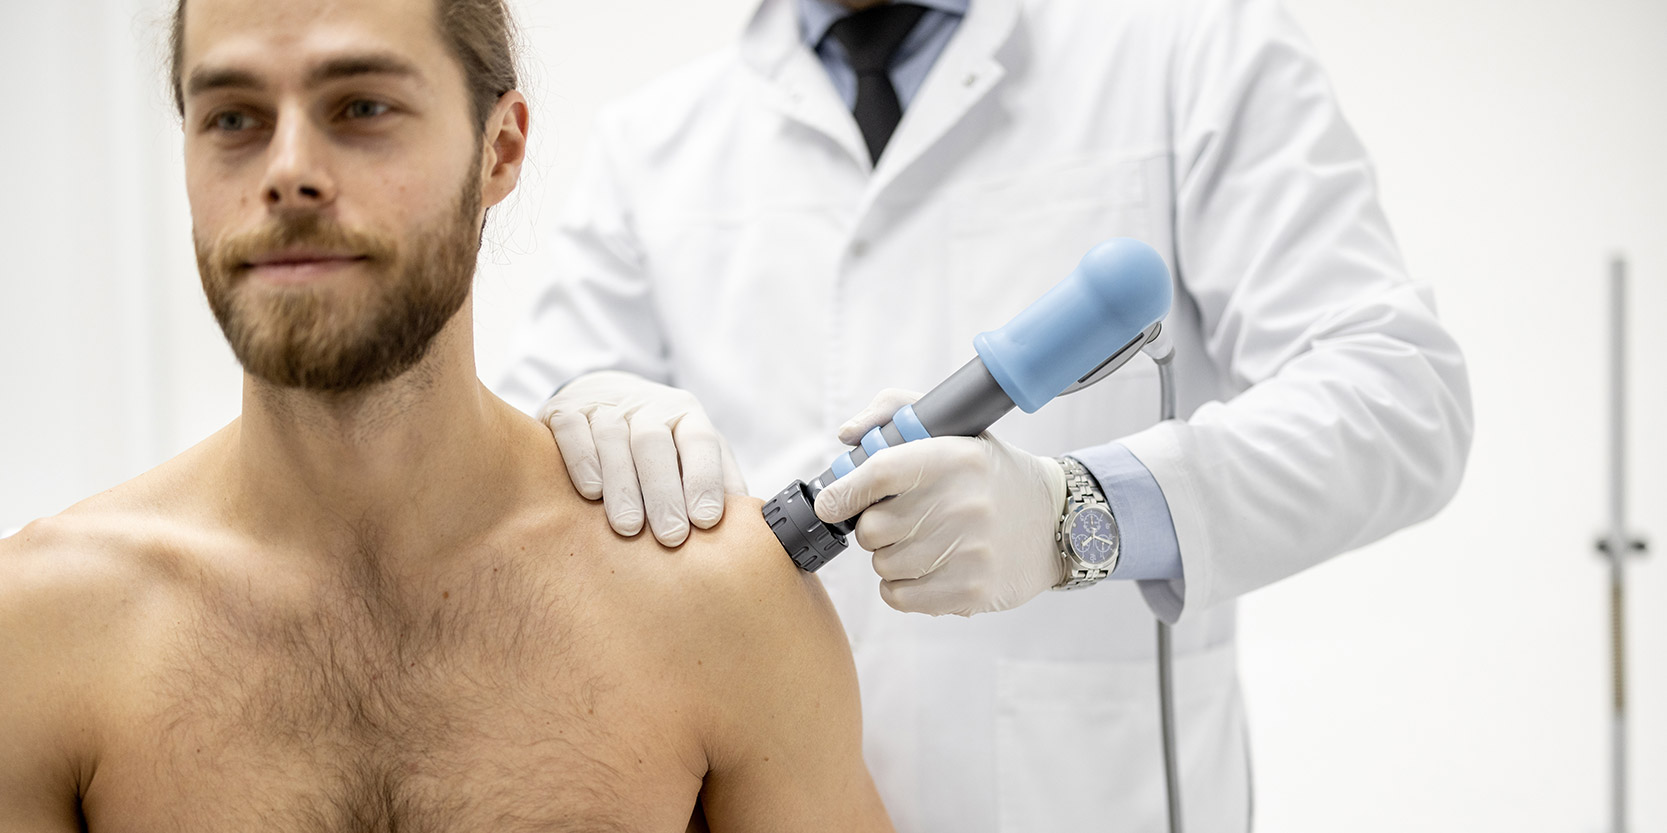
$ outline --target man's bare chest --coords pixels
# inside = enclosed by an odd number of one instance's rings
[[[84,803],[90,829],[409,831],[481,829],[574,830],[683,830],[702,782],[689,727],[652,705],[655,695],[639,684],[636,638],[608,625],[617,620],[588,594],[542,580],[537,572],[504,565],[491,572],[419,590],[354,580],[325,587],[311,604],[274,603],[259,593],[202,593],[147,664],[133,720],[121,730]]]

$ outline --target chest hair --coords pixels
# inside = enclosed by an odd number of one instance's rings
[[[485,557],[441,587],[402,582],[370,551],[342,560],[342,569],[305,601],[278,601],[251,586],[205,579],[160,671],[159,688],[166,692],[160,739],[171,783],[215,785],[216,795],[179,796],[203,815],[203,827],[332,831],[417,831],[462,829],[593,830],[625,829],[614,759],[620,741],[596,711],[609,689],[604,635],[587,626],[584,589],[560,586],[527,560]]]

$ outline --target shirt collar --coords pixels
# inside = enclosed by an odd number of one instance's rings
[[[852,12],[836,0],[798,0],[801,37],[806,46],[815,50],[835,22]],[[966,15],[971,0],[906,0],[911,3],[960,17]]]

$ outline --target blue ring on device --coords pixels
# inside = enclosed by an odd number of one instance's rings
[[[870,457],[874,456],[879,450],[883,450],[889,447],[887,440],[883,436],[879,427],[871,429],[861,440],[861,447],[867,452]]]
[[[830,467],[835,479],[840,479],[855,469],[855,465],[851,460],[849,452],[841,455],[834,460]]]
[[[921,422],[915,413],[912,404],[904,406],[893,415],[893,422],[906,443],[929,438],[932,436]]]

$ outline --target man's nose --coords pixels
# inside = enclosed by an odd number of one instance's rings
[[[326,137],[322,136],[303,114],[284,114],[288,118],[280,117],[269,149],[268,167],[262,185],[262,197],[268,208],[275,211],[316,210],[332,203],[336,195],[336,185],[326,162]]]

